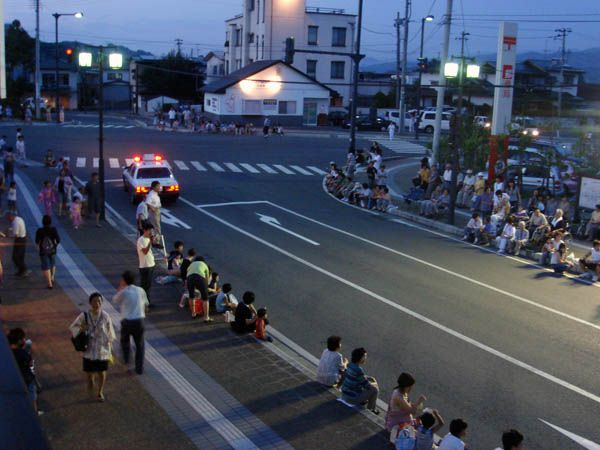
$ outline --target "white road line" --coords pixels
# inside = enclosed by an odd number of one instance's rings
[[[242,205],[267,204],[269,202],[265,201],[237,201],[239,202],[235,202],[217,203],[213,204],[195,205],[198,207],[202,208],[219,207],[223,206]]]
[[[133,159],[129,158],[126,158],[125,160],[126,166],[130,166],[133,162]]]
[[[297,165],[290,165],[291,168],[304,175],[314,175],[313,173]]]
[[[85,167],[86,163],[86,158],[82,157],[77,157],[76,163],[76,167],[81,168]]]
[[[99,166],[99,158],[93,158],[93,166],[94,168],[98,168]]]
[[[276,174],[279,173],[266,164],[262,164],[258,163],[257,166],[266,172],[272,174]]]
[[[190,161],[190,163],[196,170],[201,171],[207,171],[207,170],[202,164],[197,161]]]
[[[126,126],[123,127],[127,129],[135,128],[135,125],[128,125]]]
[[[118,158],[109,158],[109,162],[110,168],[116,169],[119,168],[119,162]]]
[[[70,128],[76,126],[73,124],[64,124],[63,123],[62,128]]]
[[[181,170],[185,170],[185,171],[189,170],[189,167],[183,161],[179,160],[173,160],[174,164]]]
[[[578,444],[582,447],[588,450],[600,450],[600,445],[597,444],[585,438],[548,422],[544,420],[539,418],[538,420],[557,431],[566,436]]]
[[[282,165],[277,164],[273,164],[273,166],[282,172],[286,174],[293,175],[295,175],[295,173],[284,166]]]
[[[223,164],[233,172],[240,173],[241,173],[244,171],[235,165],[235,164],[227,162]]]
[[[103,126],[105,128],[111,128],[116,126],[108,124]]]
[[[491,347],[465,335],[404,306],[325,269],[248,232],[190,202],[186,198],[181,198],[182,201],[198,211],[232,229],[290,258],[318,272],[331,278],[408,315],[475,347],[560,386],[600,404],[600,397],[568,382]],[[283,210],[287,209],[268,202],[270,204]],[[377,246],[386,249],[388,249],[380,244],[372,243]],[[328,228],[336,230],[334,227],[322,224]],[[344,234],[352,236],[352,234],[339,230]],[[319,222],[313,219],[308,220],[320,224]],[[363,238],[359,240],[371,242]],[[407,255],[411,259],[420,260]],[[437,267],[429,263],[425,263],[430,266]],[[303,216],[296,213],[294,215]]]
[[[309,169],[314,171],[315,172],[320,175],[324,175],[328,173],[327,172],[317,167],[313,166],[308,166]]]
[[[247,163],[239,163],[240,167],[241,166],[248,171],[252,173],[260,173],[260,171],[255,168],[251,165]]]
[[[260,448],[233,424],[217,409],[166,359],[150,344],[146,341],[145,345],[146,353],[146,361],[152,365],[157,371],[189,405],[235,449],[247,450]],[[63,265],[84,292],[88,295],[98,291],[93,284],[62,246],[59,245],[57,255]],[[110,302],[104,302],[103,308],[111,317],[116,333],[120,331],[120,314]],[[36,221],[41,218],[41,211],[27,190],[22,188],[21,192]],[[18,174],[17,177],[19,185],[24,186]]]
[[[208,165],[214,170],[218,172],[225,172],[225,169],[215,162],[207,162]]]

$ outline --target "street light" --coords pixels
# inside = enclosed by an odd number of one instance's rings
[[[417,111],[415,131],[415,137],[418,141],[419,137],[419,129],[421,102],[421,94],[422,74],[424,69],[423,64],[424,66],[423,46],[424,48],[424,28],[426,22],[431,22],[435,19],[433,15],[426,15],[428,16],[421,18],[420,52],[419,53],[419,73],[417,95]]]
[[[103,145],[104,139],[104,97],[103,88],[104,54],[104,47],[99,45],[98,50],[97,64],[98,70],[98,103],[99,135],[98,139],[99,147],[99,162],[98,171],[101,193],[100,217],[103,221],[105,218],[105,174],[104,151]],[[111,69],[120,69],[123,65],[123,53],[112,52],[108,56],[108,64]],[[79,65],[82,67],[93,67],[93,57],[91,52],[80,52],[78,58]]]
[[[76,12],[74,13],[53,13],[52,15],[55,20],[55,99],[56,119],[57,123],[60,123],[60,117],[59,110],[60,112],[59,80],[59,57],[58,34],[58,21],[61,16],[71,16],[80,19],[84,16],[82,12]]]

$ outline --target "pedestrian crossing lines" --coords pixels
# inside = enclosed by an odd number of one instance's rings
[[[64,124],[60,126],[63,128],[99,128],[99,124]],[[109,124],[105,124],[104,123],[103,128],[128,129],[134,128],[137,126],[133,125],[127,125]]]
[[[387,135],[381,135],[370,134],[358,136],[361,138],[369,140],[371,142],[378,142],[383,147],[395,153],[403,154],[426,155],[427,149],[423,145],[417,144],[404,139],[396,137],[391,141]]]
[[[186,172],[214,172],[222,174],[232,174],[274,175],[299,176],[322,176],[326,174],[326,170],[314,165],[305,166],[296,164],[254,163],[239,162],[191,161],[175,160],[167,161],[175,172],[179,171]],[[91,168],[95,169],[99,168],[99,158],[95,157],[91,158],[81,157],[64,157],[66,159],[75,161],[75,167],[79,169]],[[119,170],[126,166],[130,166],[134,161],[130,158],[121,159],[114,157],[110,157],[105,160],[107,168]]]

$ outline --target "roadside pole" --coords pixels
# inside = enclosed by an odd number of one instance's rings
[[[401,84],[401,50],[400,23],[401,25],[400,13],[398,12],[395,20],[396,36],[396,83],[395,90],[396,100],[395,105],[399,112],[401,110],[400,100]],[[400,112],[399,114],[399,120],[400,118]]]
[[[402,69],[401,78],[401,85],[399,108],[399,124],[400,126],[399,133],[404,133],[405,129],[406,94],[407,74],[407,60],[408,42],[409,20],[410,16],[411,0],[405,0],[405,16],[403,21],[404,27],[403,32],[404,32]]]
[[[362,22],[363,0],[359,0],[358,18],[356,38],[355,49],[353,57],[354,66],[353,67],[353,84],[352,89],[351,118],[350,143],[350,151],[356,151],[356,119],[359,73],[359,66],[361,58],[360,51]]]
[[[34,82],[35,88],[34,92],[35,112],[35,116],[38,121],[41,117],[41,112],[39,104],[41,96],[40,91],[40,38],[39,34],[40,28],[39,18],[40,10],[40,0],[35,0],[36,27],[35,32],[35,65]]]
[[[444,103],[446,80],[444,73],[444,68],[447,61],[449,48],[452,14],[453,4],[453,0],[447,0],[446,11],[444,19],[445,23],[444,34],[444,39],[442,49],[439,72],[439,87],[437,87],[437,95],[436,112],[434,130],[432,149],[432,163],[435,164],[438,162],[438,157],[441,133],[442,112]]]

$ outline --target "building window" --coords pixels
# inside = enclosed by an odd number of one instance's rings
[[[256,19],[256,23],[259,24],[260,12],[260,0],[257,0],[257,8]]]
[[[218,69],[217,65],[216,65],[212,67],[212,75],[217,75],[217,67]]]
[[[248,36],[248,43],[250,44],[254,43],[254,33],[249,33]]]
[[[275,99],[264,99],[263,102],[263,112],[266,113],[275,113],[276,110],[277,112],[277,100]]]
[[[243,114],[248,115],[261,115],[261,101],[259,100],[244,100],[243,103]]]
[[[296,114],[296,101],[279,101],[279,109],[278,111],[280,115],[289,114],[287,115]]]
[[[120,72],[109,72],[107,75],[107,79],[110,81],[122,80],[123,78],[123,74]]]
[[[307,40],[308,45],[318,45],[318,26],[308,26],[308,42]]]
[[[44,73],[46,74],[42,74],[42,85],[50,87],[54,87],[55,83],[55,74],[51,73]],[[59,74],[59,86],[69,86],[69,74]]]
[[[234,45],[237,47],[241,46],[241,29],[237,29],[235,30],[234,41]]]
[[[261,44],[261,59],[264,59],[264,54],[265,42],[264,35],[262,35]]]
[[[346,46],[346,28],[340,27],[333,27],[332,30],[332,46],[337,47],[342,47]]]
[[[316,78],[316,76],[317,60],[307,60],[306,70],[306,74],[311,77]]]
[[[255,8],[255,1],[253,0],[249,0],[249,11],[253,11]]]
[[[236,59],[236,70],[238,70],[242,68],[242,60],[240,59]]]
[[[332,61],[331,64],[331,74],[330,74],[332,79],[344,79],[345,77],[345,62],[343,61]]]

